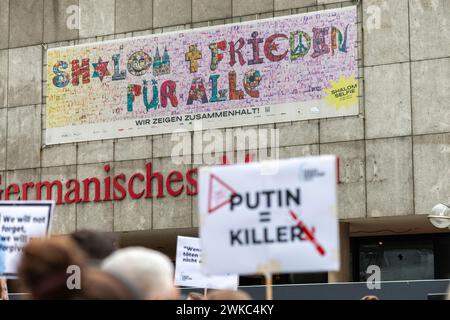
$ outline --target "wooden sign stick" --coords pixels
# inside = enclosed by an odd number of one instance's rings
[[[273,300],[273,293],[272,278],[272,274],[270,273],[266,273],[264,274],[265,278],[266,294],[266,300]]]

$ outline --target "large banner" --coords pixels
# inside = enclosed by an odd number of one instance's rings
[[[206,274],[223,274],[227,273],[252,274],[302,272],[322,272],[339,270],[339,239],[336,191],[337,185],[337,160],[335,156],[320,156],[258,163],[202,168],[199,172],[199,194],[200,234],[203,257],[202,265]]]
[[[40,238],[48,235],[50,231],[52,215],[53,213],[54,203],[50,201],[0,201],[0,277],[15,278],[17,275],[17,270],[22,254],[22,248],[29,242],[36,238]]]
[[[200,120],[202,129],[230,127],[358,114],[357,21],[356,6],[285,17],[134,38],[50,49],[47,54],[47,111],[46,144],[51,144],[168,133],[177,129],[198,130]]]

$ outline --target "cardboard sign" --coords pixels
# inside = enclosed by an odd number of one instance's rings
[[[50,230],[50,224],[53,212],[54,203],[50,201],[28,201],[24,202],[8,201],[0,201],[0,277],[15,278],[17,275],[17,269],[21,256],[23,247],[30,241],[36,238],[44,237],[48,235]]]
[[[240,274],[295,272],[316,272],[337,271],[339,267],[339,240],[336,192],[337,178],[336,169],[338,160],[333,156],[322,156],[228,166],[202,168],[199,173],[199,195],[200,235],[203,252],[203,265],[205,274],[222,274],[233,272]]]
[[[178,236],[177,241],[177,251],[175,277],[175,284],[179,286],[183,286],[201,288],[237,290],[239,279],[237,274],[221,276],[207,276],[202,272],[201,267],[202,251],[200,245],[200,239],[196,238]]]

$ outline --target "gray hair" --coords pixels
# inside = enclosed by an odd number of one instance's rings
[[[174,288],[174,267],[171,261],[167,256],[160,252],[146,248],[140,247],[130,247],[118,250],[105,259],[101,266],[102,269],[128,279],[133,285],[141,290],[145,297],[149,298],[168,294]]]

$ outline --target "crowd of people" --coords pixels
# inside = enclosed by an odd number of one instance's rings
[[[23,249],[22,257],[18,269],[18,274],[21,286],[21,291],[27,293],[26,298],[37,300],[150,300],[251,300],[250,295],[243,291],[212,291],[205,295],[200,293],[192,292],[184,296],[174,284],[174,267],[170,258],[158,251],[142,247],[130,247],[119,249],[115,237],[102,233],[87,231],[79,231],[70,235],[34,240],[28,243]],[[5,279],[0,278],[1,300],[8,300],[8,291]],[[378,300],[377,296],[365,296],[360,300]]]
[[[18,274],[22,292],[28,293],[27,298],[37,300],[60,299],[67,300],[176,300],[180,299],[197,300],[248,300],[252,298],[243,291],[229,291],[211,292],[205,296],[192,293],[185,297],[174,284],[174,267],[172,261],[161,252],[142,247],[131,247],[118,249],[116,238],[103,233],[88,231],[79,231],[70,235],[34,240],[27,244],[23,249],[22,257],[18,269]],[[7,299],[7,291],[6,282],[2,280],[2,299]]]

